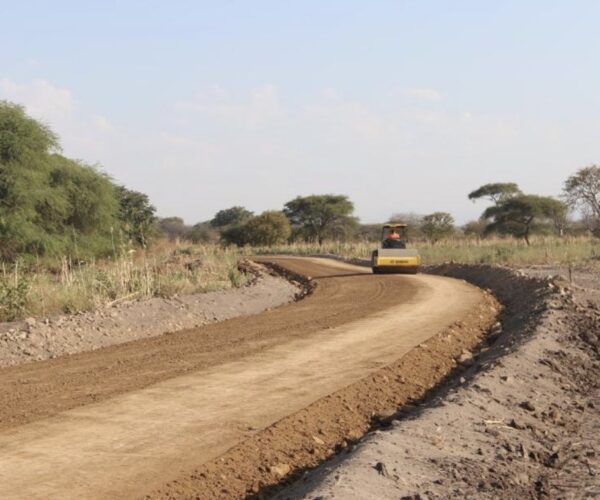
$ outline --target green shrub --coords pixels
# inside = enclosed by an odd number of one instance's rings
[[[26,306],[30,289],[31,288],[29,280],[22,278],[18,278],[16,276],[0,276],[0,321],[11,321],[23,316]]]

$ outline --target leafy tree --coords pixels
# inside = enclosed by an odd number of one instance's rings
[[[284,213],[288,218],[295,230],[295,234],[306,241],[317,242],[320,246],[326,238],[334,238],[339,235],[340,230],[357,224],[356,218],[352,216],[354,205],[345,195],[338,195],[329,194],[325,195],[314,195],[303,197],[299,196],[285,204]]]
[[[184,238],[191,230],[191,228],[185,224],[182,218],[178,217],[166,217],[158,220],[158,227],[161,233],[171,240],[174,240],[180,238]]]
[[[53,155],[53,161],[54,165],[50,175],[50,185],[62,192],[67,203],[65,224],[85,233],[93,231],[100,227],[109,227],[115,223],[115,219],[118,209],[114,186],[108,176],[99,172],[95,168],[73,160],[68,159],[59,155]]]
[[[66,158],[56,153],[59,147],[55,136],[47,127],[28,117],[22,107],[0,101],[0,241],[0,258],[13,259],[20,254],[27,253],[40,255],[48,253],[86,254],[97,255],[110,251],[110,228],[119,224],[117,217],[117,203],[114,187],[110,179],[92,167]]]
[[[5,258],[13,258],[19,253],[27,251],[41,253],[52,241],[48,233],[39,223],[47,204],[54,204],[53,195],[48,188],[48,177],[52,167],[50,153],[58,149],[57,138],[47,127],[28,117],[22,107],[0,100],[0,239],[1,243],[0,254]]]
[[[266,211],[259,215],[251,218],[244,223],[228,227],[221,232],[221,239],[224,243],[233,244],[240,246],[248,245],[261,246],[272,246],[287,241],[291,234],[291,227],[288,219],[281,211]]]
[[[235,206],[230,208],[222,210],[216,213],[212,220],[210,222],[211,226],[215,228],[223,228],[244,223],[253,216],[253,213],[243,207]]]
[[[130,240],[135,242],[146,248],[153,234],[154,226],[156,221],[155,212],[155,208],[150,204],[148,196],[142,193],[130,190],[122,186],[118,186],[118,192],[120,209],[119,216],[123,224],[123,229]]]
[[[564,196],[569,206],[581,209],[584,215],[584,220],[588,221],[588,226],[596,235],[600,235],[600,167],[596,165],[593,165],[580,169],[573,175],[569,177],[565,183],[564,190]]]
[[[59,147],[56,137],[48,127],[27,116],[23,108],[0,100],[0,258],[13,259],[22,254],[67,254],[81,257],[108,254],[112,247],[112,233],[123,225],[133,239],[145,245],[153,219],[154,210],[145,195],[116,187],[110,178],[95,167],[66,158],[58,153]]]
[[[522,194],[517,184],[513,183],[490,183],[482,186],[476,190],[469,193],[468,198],[474,201],[483,198],[488,198],[496,205],[508,199]]]
[[[95,255],[109,253],[111,246],[110,232],[119,226],[118,214],[119,208],[115,187],[110,178],[93,167],[58,155],[52,155],[53,168],[50,174],[49,184],[55,195],[52,202],[46,202],[46,215],[41,218],[42,224],[47,230],[51,229],[55,235],[65,234],[71,242],[69,253]],[[50,220],[50,214],[54,214],[55,220]]]
[[[222,243],[235,245],[239,246],[243,246],[249,243],[247,237],[247,233],[243,224],[238,225],[233,225],[221,230],[220,238]]]
[[[423,222],[421,226],[421,230],[428,240],[435,244],[438,241],[453,234],[455,230],[453,216],[446,212],[436,212],[423,217]]]
[[[486,232],[495,231],[507,234],[511,234],[524,239],[529,246],[530,242],[530,235],[534,224],[542,222],[552,221],[561,214],[566,214],[567,208],[565,204],[560,201],[550,197],[545,197],[533,195],[521,195],[516,197],[506,199],[498,204],[490,207],[483,214],[484,218],[492,219],[492,223],[487,226]]]
[[[215,242],[218,238],[218,232],[211,226],[209,222],[202,222],[194,225],[191,229],[186,235],[186,239],[194,243],[204,243]]]
[[[0,101],[0,164],[5,165],[12,163],[25,164],[30,161],[39,164],[40,160],[45,159],[44,155],[60,149],[56,135],[46,126],[27,116],[23,107],[4,101]]]
[[[246,243],[257,246],[270,246],[287,241],[291,234],[291,227],[288,219],[281,211],[266,211],[260,215],[252,218],[245,223],[243,227],[246,234]]]

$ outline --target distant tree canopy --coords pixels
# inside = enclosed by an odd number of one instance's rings
[[[123,199],[124,193],[132,193],[114,185],[110,178],[93,167],[60,155],[56,137],[49,128],[27,116],[23,108],[5,101],[0,101],[0,242],[0,258],[13,259],[22,254],[58,254],[80,256],[91,256],[107,254],[112,250],[114,233],[120,233],[121,228],[140,223]],[[141,234],[137,234],[136,241],[140,241]],[[145,198],[146,208],[150,207]]]
[[[291,227],[288,219],[281,211],[266,211],[259,215],[252,217],[243,223],[231,226],[224,230],[221,234],[221,238],[224,243],[233,244],[240,246],[248,245],[259,246],[271,246],[286,242],[291,234]]]
[[[344,239],[358,227],[358,220],[353,216],[354,204],[344,195],[338,195],[328,194],[326,195],[314,195],[303,197],[299,196],[285,204],[283,211],[291,223],[296,238],[309,242],[316,242],[320,245],[327,239]]]
[[[437,241],[450,236],[455,233],[454,219],[451,214],[444,212],[436,212],[431,214],[424,216],[421,226],[421,230],[424,235],[430,242],[435,244]]]
[[[595,235],[600,236],[600,167],[596,165],[591,166],[580,169],[565,182],[563,193],[568,205],[573,208],[579,208],[583,214],[588,227]]]
[[[463,225],[461,229],[462,229],[464,235],[472,237],[481,238],[485,235],[487,224],[487,222],[483,219],[476,220],[470,221]]]
[[[223,228],[244,223],[253,216],[252,212],[240,206],[236,206],[218,211],[210,222],[211,226],[215,228]]]
[[[188,233],[185,235],[185,239],[194,243],[208,243],[215,242],[219,239],[219,235],[218,231],[213,228],[210,224],[210,222],[201,222],[192,226]]]
[[[266,211],[260,215],[250,219],[245,223],[244,227],[248,244],[256,246],[271,246],[286,242],[291,234],[291,227],[288,219],[281,211]]]
[[[174,240],[180,238],[184,238],[189,232],[191,228],[185,224],[183,218],[174,216],[176,217],[167,217],[158,219],[157,223],[158,229],[162,235],[166,237],[171,240]]]
[[[529,246],[530,242],[529,236],[536,224],[545,223],[550,223],[557,227],[558,221],[566,219],[567,208],[565,204],[555,198],[532,195],[521,195],[506,199],[498,204],[487,208],[482,217],[493,220],[486,228],[487,233],[493,231],[505,234],[510,234],[524,239]]]
[[[476,190],[469,193],[468,198],[474,201],[483,198],[489,198],[494,204],[498,204],[512,197],[522,194],[517,184],[513,183],[490,183],[482,186]]]

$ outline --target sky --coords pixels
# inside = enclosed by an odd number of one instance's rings
[[[579,168],[600,161],[600,1],[444,1],[313,0],[293,1],[232,0],[196,1],[0,1],[0,98],[24,105],[29,114],[49,125],[59,135],[64,155],[96,165],[126,187],[147,193],[161,216],[181,216],[188,224],[210,219],[217,210],[238,204],[256,212],[279,208],[298,195],[333,193],[349,195],[364,223],[382,222],[394,213],[449,211],[460,224],[479,216],[486,204],[468,201],[467,193],[487,182],[517,182],[525,193],[559,196],[565,179]]]

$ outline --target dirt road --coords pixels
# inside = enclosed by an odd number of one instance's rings
[[[432,276],[373,276],[366,269],[326,260],[291,258],[269,258],[287,268],[316,279],[316,291],[302,301],[256,315],[73,356],[0,370],[0,498],[131,498],[150,492],[182,472],[214,458],[275,422],[397,360],[414,347],[460,319],[484,300],[482,291],[461,281]]]

